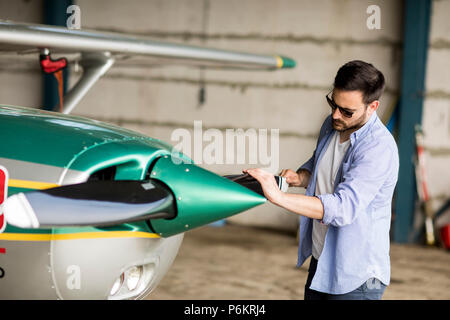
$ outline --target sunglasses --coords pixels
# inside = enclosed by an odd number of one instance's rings
[[[331,90],[326,96],[327,101],[333,112],[334,112],[336,108],[338,108],[340,112],[344,117],[351,118],[354,113],[354,111],[350,111],[336,104],[333,99],[329,97],[332,92]]]

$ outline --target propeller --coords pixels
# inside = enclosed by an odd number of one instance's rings
[[[226,175],[224,177],[237,183],[263,196],[264,196],[264,193],[260,184],[256,179],[247,173],[244,174]],[[285,177],[278,176],[274,176],[276,182],[278,186],[281,191],[286,192],[289,186],[286,181]]]
[[[35,191],[13,194],[4,203],[4,213],[8,224],[18,227],[31,229],[61,227],[90,226],[109,226],[147,219],[155,232],[166,237],[198,227],[233,215],[265,202],[266,201],[259,182],[248,174],[220,176],[194,165],[174,165],[170,159],[159,159],[151,173],[154,178],[142,181],[130,180],[94,180],[82,183]],[[275,176],[280,189],[285,192],[288,186],[283,177]],[[164,182],[158,179],[164,177]]]
[[[140,181],[131,180],[101,181],[91,181],[83,183],[63,186],[44,190],[15,194],[8,198],[4,204],[4,212],[8,224],[23,228],[42,228],[72,226],[108,226],[128,222],[151,219],[170,219],[176,217],[176,211],[174,198],[170,189],[161,182],[154,179]]]

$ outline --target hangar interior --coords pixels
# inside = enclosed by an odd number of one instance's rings
[[[271,149],[270,134],[266,146],[266,158],[273,155],[271,164],[259,157],[256,162],[250,162],[252,149],[247,148],[234,156],[245,161],[226,163],[226,149],[222,150],[223,157],[212,164],[199,157],[199,166],[221,175],[236,174],[250,167],[270,167],[274,174],[285,168],[296,169],[310,158],[315,148],[320,126],[330,111],[324,98],[331,89],[337,69],[347,61],[358,59],[373,63],[386,77],[386,87],[377,113],[396,138],[400,155],[400,173],[393,205],[391,232],[392,286],[386,292],[385,299],[450,299],[450,289],[448,245],[450,218],[448,207],[450,195],[450,72],[450,23],[448,18],[450,0],[411,1],[307,0],[227,0],[150,0],[121,1],[117,0],[24,0],[14,1],[0,0],[0,20],[65,26],[70,15],[64,9],[71,5],[79,5],[81,29],[115,32],[177,43],[263,54],[277,54],[289,56],[297,62],[295,68],[271,72],[199,67],[174,63],[170,60],[122,56],[95,85],[73,110],[71,114],[108,122],[160,139],[174,145],[173,132],[185,128],[193,138],[196,124],[204,131],[215,128],[224,136],[227,130],[250,129],[277,129],[279,151]],[[298,215],[268,203],[229,218],[216,225],[188,232],[173,267],[149,299],[301,299],[307,267],[295,269]],[[43,75],[34,54],[0,52],[0,104],[56,110],[58,100],[57,81],[51,77]],[[436,243],[432,246],[425,246],[424,213],[417,205],[415,124],[422,127],[426,180],[431,211],[439,214],[433,221]],[[75,62],[65,72],[65,90],[74,85],[83,72]],[[380,10],[380,25],[373,25],[372,4]],[[193,142],[205,147],[209,142],[203,138]],[[304,193],[304,188],[291,188],[289,192]],[[77,58],[69,53],[69,60]]]

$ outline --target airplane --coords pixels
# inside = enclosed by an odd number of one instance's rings
[[[56,74],[69,64],[78,63],[83,67],[83,75],[64,97],[60,94],[60,113],[24,107],[0,105],[0,136],[2,140],[0,151],[0,207],[0,299],[142,299],[155,289],[171,266],[181,245],[185,232],[228,217],[264,203],[266,199],[255,181],[244,175],[220,176],[198,166],[187,156],[174,150],[170,144],[118,126],[69,114],[91,87],[119,60],[125,60],[132,56],[161,59],[166,63],[179,63],[204,67],[255,70],[275,70],[295,67],[295,61],[286,57],[253,54],[163,42],[123,34],[100,32],[93,30],[73,30],[54,26],[19,23],[0,20],[0,52],[25,53],[38,57],[43,71]],[[52,54],[77,54],[76,58],[53,59]],[[280,189],[287,187],[282,179],[277,177]]]

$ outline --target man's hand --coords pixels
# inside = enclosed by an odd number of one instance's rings
[[[286,182],[288,183],[290,187],[305,187],[305,189],[308,185],[310,175],[309,171],[305,170],[301,170],[298,172],[294,172],[293,170],[289,169],[283,169],[279,175],[286,178]]]
[[[265,196],[269,201],[279,206],[297,214],[305,216],[310,218],[319,220],[323,219],[324,211],[323,205],[320,199],[314,196],[307,196],[300,194],[294,194],[284,193],[279,189],[273,174],[272,174],[262,169],[259,168],[255,169],[247,169],[242,172],[247,173],[254,177],[261,185]],[[305,170],[299,170],[300,187],[305,183],[302,172],[305,172],[306,182],[309,182],[309,171]],[[293,172],[296,176],[297,173]],[[292,174],[290,174],[291,178]]]
[[[283,192],[279,188],[274,177],[274,175],[260,168],[256,168],[254,169],[249,169],[243,170],[243,173],[247,173],[254,177],[261,185],[263,191],[266,198],[270,201],[276,204],[280,197]]]
[[[283,169],[279,175],[286,178],[286,182],[288,183],[290,187],[299,187],[301,182],[300,179],[299,174],[290,169]]]

